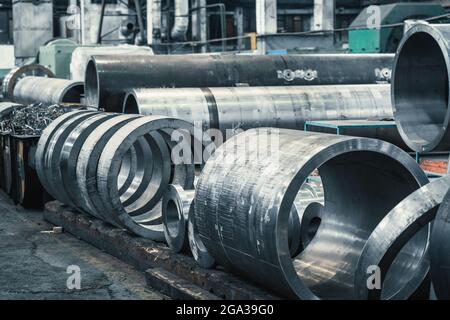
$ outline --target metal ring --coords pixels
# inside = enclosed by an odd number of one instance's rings
[[[162,199],[162,216],[165,239],[170,248],[177,253],[185,251],[189,246],[187,225],[188,227],[189,212],[191,208],[191,205],[195,195],[195,190],[184,190],[181,186],[170,184]]]
[[[418,288],[427,277],[430,267],[428,255],[430,227],[430,222],[435,218],[437,210],[450,186],[450,175],[442,178],[435,180],[409,195],[390,211],[374,230],[368,239],[361,254],[356,272],[355,279],[356,292],[359,299],[389,299],[404,300],[409,298]],[[378,267],[382,287],[370,289],[367,284],[369,276],[368,271],[369,267]],[[397,268],[393,267],[397,261]]]

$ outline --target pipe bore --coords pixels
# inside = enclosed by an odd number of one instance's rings
[[[166,242],[173,251],[178,252],[184,251],[189,247],[188,236],[188,225],[189,213],[192,207],[193,209],[192,202],[195,194],[195,190],[184,190],[180,185],[170,185],[164,195],[162,201],[162,217]]]
[[[416,24],[406,34],[400,44],[394,64],[392,87],[392,101],[395,119],[400,132],[406,144],[416,152],[427,152],[435,150],[448,150],[450,146],[450,137],[449,126],[450,114],[448,109],[449,99],[449,68],[450,64],[449,55],[449,43],[450,35],[448,31],[449,25],[438,25]]]

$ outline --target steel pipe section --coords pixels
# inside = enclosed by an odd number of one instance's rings
[[[45,67],[41,65],[32,63],[33,64],[29,64],[14,68],[7,74],[3,80],[2,85],[2,94],[4,98],[13,101],[14,97],[14,89],[17,83],[23,78],[28,76],[32,76],[47,77],[52,78],[55,76],[52,71]]]
[[[220,147],[205,165],[196,188],[195,207],[195,219],[200,238],[211,256],[228,269],[251,279],[285,296],[306,299],[352,299],[356,297],[354,277],[358,261],[365,243],[373,231],[386,215],[404,198],[428,182],[427,177],[412,157],[397,147],[380,140],[331,135],[284,129],[261,128],[249,130],[232,138]],[[298,256],[291,258],[288,242],[288,220],[290,211],[300,188],[309,175],[317,169],[323,182],[325,201],[321,214],[321,223],[314,238]],[[414,257],[400,261],[403,265],[398,265],[396,261],[392,267],[399,271],[415,261]],[[385,283],[387,293],[395,283]]]
[[[38,77],[29,76],[21,79],[16,85],[14,89],[13,100],[16,102],[26,104],[41,102],[49,104],[72,103],[80,103],[82,95],[84,94],[84,86],[83,82],[52,78]]]
[[[390,80],[390,72],[394,56],[390,54],[366,54],[290,55],[269,56],[263,55],[222,55],[213,54],[209,55],[133,56],[133,60],[126,56],[94,56],[87,65],[85,77],[85,85],[86,103],[91,106],[117,112],[121,111],[126,91],[135,88],[194,87],[231,87],[242,84],[253,86],[329,85],[334,84],[373,84]]]
[[[442,150],[447,152],[450,148],[450,133],[449,128],[450,112],[448,107],[449,103],[449,85],[450,62],[449,55],[450,25],[446,24],[438,25],[416,24],[406,33],[398,49],[393,70],[392,93],[393,109],[398,128],[406,144],[415,151],[422,152],[437,151]]]
[[[356,292],[359,299],[388,299],[405,300],[414,294],[426,278],[430,270],[429,251],[429,239],[431,227],[430,223],[435,217],[437,211],[450,187],[450,175],[433,181],[414,192],[403,200],[389,212],[371,234],[365,245],[358,263],[355,279]],[[369,289],[368,283],[373,284],[369,278],[373,273],[373,266],[378,267],[381,283],[381,288],[374,287]],[[384,290],[384,283],[391,283],[396,284],[388,287]]]
[[[337,86],[305,86],[253,87],[202,88],[130,89],[124,102],[123,112],[131,114],[154,115],[162,115],[179,118],[202,126],[203,130],[218,129],[224,133],[231,129],[249,129],[259,127],[276,127],[303,130],[305,122],[315,120],[364,119],[374,118],[381,119],[393,117],[390,96],[390,85],[341,85]]]
[[[192,204],[195,194],[195,190],[184,190],[181,186],[170,184],[164,195],[162,201],[162,216],[165,238],[167,243],[172,250],[177,253],[185,251],[189,247],[188,234],[188,226],[189,212],[194,209]]]
[[[203,243],[202,239],[200,238],[195,215],[194,210],[190,210],[188,218],[188,235],[189,247],[191,251],[193,257],[197,264],[201,267],[206,269],[210,269],[214,268],[217,264],[216,260],[211,256]]]
[[[440,206],[434,221],[432,231],[430,243],[430,252],[431,276],[434,290],[437,298],[441,300],[450,300],[450,259],[449,254],[450,250],[449,245],[450,247],[450,190],[445,196]]]
[[[164,191],[174,178],[171,169],[177,159],[170,156],[172,150],[163,136],[170,136],[175,130],[185,135],[185,140],[178,143],[189,142],[186,146],[191,151],[191,143],[198,143],[193,126],[185,121],[164,117],[144,117],[136,115],[125,115],[86,111],[78,111],[65,114],[54,121],[45,129],[40,139],[36,153],[36,168],[40,180],[46,190],[56,199],[78,210],[92,215],[118,227],[126,229],[144,237],[159,241],[164,240],[163,230],[159,205]],[[192,172],[192,177],[185,177],[186,181],[194,181],[194,170],[184,169],[185,174]],[[186,160],[186,167],[194,166],[193,159]],[[177,162],[176,165],[181,168],[184,162]],[[205,145],[212,141],[205,139]]]

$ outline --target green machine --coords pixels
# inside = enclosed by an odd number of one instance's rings
[[[350,29],[355,28],[365,28],[358,30],[353,30],[349,31],[349,51],[352,53],[394,53],[396,50],[403,35],[404,27],[402,26],[367,29],[373,23],[375,15],[379,13],[380,19],[380,25],[390,25],[404,22],[409,19],[422,19],[444,15],[446,14],[445,8],[438,4],[410,3],[398,3],[394,4],[376,6],[379,10],[377,13],[369,7],[363,10],[350,26]],[[444,20],[440,19],[432,22],[441,22]]]
[[[54,39],[39,48],[37,59],[36,59],[38,63],[50,69],[54,73],[57,78],[69,79],[70,75],[70,66],[72,54],[73,52],[79,45],[72,41],[68,39]]]

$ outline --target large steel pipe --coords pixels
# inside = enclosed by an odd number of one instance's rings
[[[358,299],[385,299],[389,298],[399,300],[407,299],[413,295],[427,277],[430,268],[429,251],[430,222],[435,218],[437,211],[450,187],[450,175],[429,183],[413,193],[399,203],[380,223],[371,234],[365,245],[356,269],[355,283]],[[378,272],[380,283],[376,284],[371,277],[375,271]],[[391,287],[389,291],[384,289],[384,282],[397,284]],[[405,267],[397,268],[403,263]]]
[[[359,258],[366,241],[379,223],[401,200],[429,181],[412,157],[397,147],[379,140],[331,135],[283,129],[261,128],[247,131],[234,137],[221,146],[206,164],[196,187],[195,210],[195,221],[199,231],[199,235],[208,252],[221,264],[232,271],[247,277],[285,296],[307,299],[355,299],[354,276]],[[291,258],[288,242],[288,217],[297,194],[305,179],[317,168],[322,179],[325,197],[320,226],[314,238],[300,255]],[[415,256],[392,265],[397,271],[406,267],[415,260]],[[388,290],[397,283],[385,283],[384,287]]]
[[[342,85],[338,86],[247,87],[209,88],[131,89],[124,102],[123,113],[150,115],[163,115],[179,118],[202,126],[203,130],[218,129],[224,133],[231,129],[249,129],[259,127],[277,127],[291,129],[304,129],[305,121],[318,120],[389,118],[393,116],[390,97],[390,85]]]
[[[450,300],[450,254],[449,256],[450,248],[450,190],[445,196],[440,206],[434,221],[433,224],[432,233],[430,243],[430,252],[431,276],[434,290],[437,298],[443,300]]]
[[[28,76],[21,79],[14,88],[14,94],[13,99],[15,102],[27,104],[41,102],[49,104],[70,103],[80,103],[82,95],[84,94],[84,86],[83,82],[52,78]]]
[[[410,148],[418,152],[428,152],[434,150],[450,150],[450,134],[449,123],[450,119],[449,98],[450,50],[449,52],[450,24],[437,25],[415,24],[406,34],[400,44],[394,64],[392,87],[392,99],[395,118],[401,135]]]
[[[88,64],[86,69],[85,82],[86,100],[88,105],[103,108],[107,110],[120,112],[126,91],[133,88],[191,87],[230,87],[245,83],[251,86],[327,85],[336,84],[372,84],[380,82],[387,82],[390,78],[390,71],[394,55],[355,55],[351,54],[267,56],[263,55],[212,55],[136,56],[131,59],[126,56],[94,56]]]

